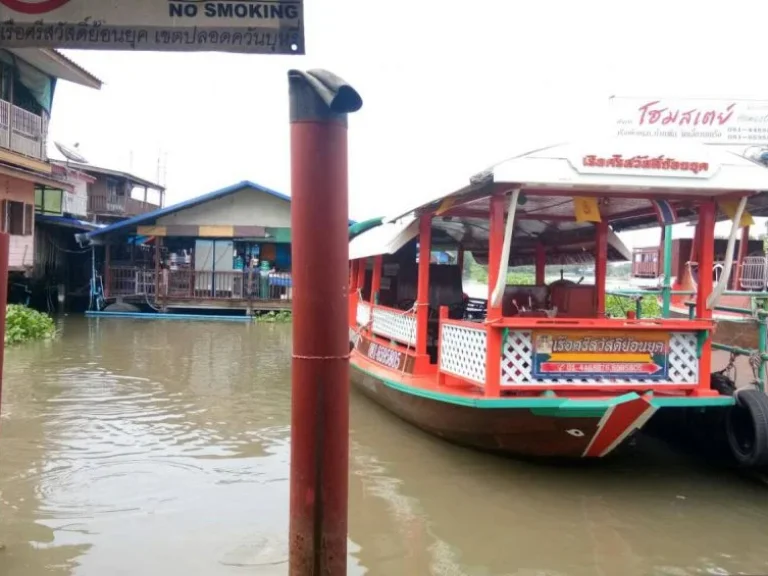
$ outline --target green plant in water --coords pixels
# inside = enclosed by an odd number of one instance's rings
[[[272,311],[254,316],[254,321],[258,323],[290,323],[292,320],[292,313],[287,310],[281,310],[279,311]]]
[[[22,305],[12,304],[7,306],[6,313],[5,345],[11,345],[36,340],[52,338],[56,332],[55,324],[52,318],[46,314],[37,311]]]

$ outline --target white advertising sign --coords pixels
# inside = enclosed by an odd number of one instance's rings
[[[703,99],[645,98],[612,97],[609,106],[611,127],[615,137],[676,139],[707,144],[715,144],[737,146],[768,145],[768,101],[728,99],[709,100]]]
[[[78,49],[180,51],[214,51],[271,54],[304,54],[303,0],[0,0],[0,48],[22,48],[26,47]]]

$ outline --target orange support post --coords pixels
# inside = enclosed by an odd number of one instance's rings
[[[383,264],[383,256],[379,255],[374,258],[370,299],[372,304],[378,304],[378,297],[380,289]]]
[[[445,385],[445,373],[440,371],[440,360],[441,356],[440,347],[438,347],[438,358],[437,362],[438,370],[438,385],[441,386]],[[439,321],[440,325],[443,323],[442,322],[449,319],[449,308],[446,306],[441,306],[439,310]],[[438,330],[441,330],[441,326],[439,326],[438,325]]]
[[[421,216],[419,224],[419,253],[417,299],[416,303],[417,309],[417,338],[416,351],[419,356],[425,356],[427,352],[428,320],[429,308],[429,275],[431,255],[431,226],[432,214]]]
[[[699,319],[712,319],[712,311],[707,309],[706,302],[713,289],[713,264],[714,238],[716,207],[713,202],[708,202],[701,205],[699,212],[699,220],[696,229],[698,262],[698,287],[696,297],[696,314]],[[693,394],[700,395],[716,395],[717,393],[710,388],[712,342],[711,333],[703,344],[699,361],[699,385]]]
[[[607,237],[608,239],[608,221],[602,221],[595,224],[596,243],[595,252],[595,267],[596,311],[598,317],[605,317],[606,290],[608,246]]]
[[[348,307],[349,323],[350,327],[356,328],[356,326],[358,295],[357,288],[358,260],[353,260],[350,264],[349,293],[349,302]]]
[[[546,281],[545,279],[546,267],[546,253],[544,245],[537,242],[535,256],[535,285],[544,285]]]
[[[491,322],[502,318],[502,306],[491,307],[492,293],[498,277],[500,266],[504,232],[505,200],[505,195],[494,195],[491,199],[490,211],[488,273],[488,295],[487,318],[489,322],[487,327],[486,374],[485,395],[489,397],[498,397],[500,393],[500,362],[502,347],[502,330],[493,327]]]

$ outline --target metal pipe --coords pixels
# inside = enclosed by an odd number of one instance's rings
[[[664,228],[663,261],[663,270],[662,307],[662,318],[670,318],[671,296],[671,280],[672,258],[672,226],[667,224]]]
[[[294,576],[346,576],[347,548],[349,393],[349,334],[347,322],[348,280],[347,115],[361,108],[363,101],[354,89],[332,73],[322,70],[300,71],[292,70],[288,73],[290,102],[292,263],[294,292],[293,317],[289,553],[289,575]]]

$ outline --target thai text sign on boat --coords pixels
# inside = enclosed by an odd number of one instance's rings
[[[605,377],[605,376],[662,380],[668,379],[668,361],[669,337],[667,333],[650,331],[646,332],[602,332],[598,335],[587,331],[535,331],[534,336],[534,356],[533,375],[537,378],[572,378],[582,380]]]
[[[303,0],[174,0],[106,2],[99,0],[0,0],[0,48],[36,47],[82,49],[178,51],[216,51],[270,54],[304,54]]]

